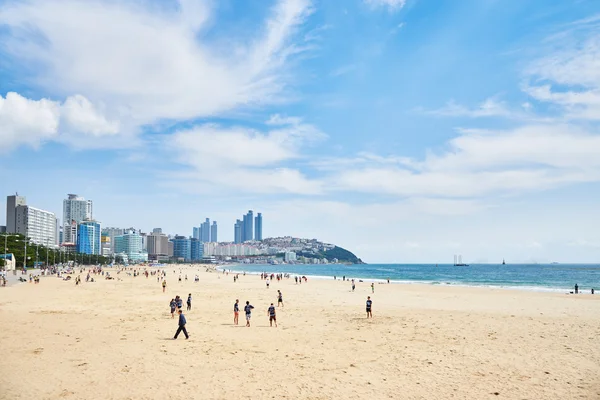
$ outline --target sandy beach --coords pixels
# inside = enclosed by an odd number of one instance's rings
[[[205,268],[185,268],[189,281],[178,282],[179,269],[167,268],[166,294],[154,277],[115,275],[121,279],[76,284],[45,276],[39,285],[26,283],[0,289],[0,399],[426,399],[600,399],[600,296],[416,285],[377,284],[373,295],[369,283],[359,283],[353,293],[349,282],[310,279],[306,284],[296,285],[293,278],[272,282],[269,290],[258,275],[241,276],[235,284],[232,275],[205,272]],[[168,302],[177,294],[184,298],[193,293],[192,311],[185,312],[190,339],[171,340],[177,328],[177,319],[171,319]],[[246,328],[242,311],[239,326],[233,326],[233,303],[237,297],[242,305],[248,299],[254,307],[251,328]],[[277,305],[277,288],[283,292],[284,308],[277,309],[278,328],[270,328],[266,310],[272,301]],[[366,320],[365,303],[368,295],[373,299],[373,320]],[[194,283],[194,274],[199,274],[200,282]]]

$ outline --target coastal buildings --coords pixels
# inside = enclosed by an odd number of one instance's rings
[[[258,247],[257,245],[242,243],[213,243],[204,243],[204,257],[211,256],[224,257],[247,256],[254,256],[266,254],[266,249]]]
[[[148,260],[148,254],[142,250],[142,238],[140,234],[130,229],[129,231],[119,236],[115,236],[115,254],[122,257],[124,259],[126,258],[128,263],[133,263],[144,262]]]
[[[26,198],[23,196],[19,196],[18,193],[14,195],[7,196],[6,211],[6,233],[16,233],[16,207],[19,206],[26,205]]]
[[[78,224],[87,219],[92,219],[93,215],[93,204],[92,200],[86,200],[76,194],[68,194],[68,198],[63,200],[63,239],[64,243],[76,243],[77,237],[77,224]],[[75,226],[75,231],[73,230],[73,226]]]
[[[190,261],[198,261],[202,260],[204,252],[204,243],[197,239],[191,239],[190,242]]]
[[[101,255],[101,235],[100,224],[96,221],[87,219],[78,224],[76,248],[77,253]]]
[[[154,261],[163,261],[168,260],[169,256],[169,241],[167,236],[161,233],[161,231],[157,232],[155,228],[152,233],[147,236],[147,243],[148,259]]]
[[[102,229],[102,234],[107,236],[109,238],[110,248],[110,254],[114,254],[115,252],[115,238],[124,234],[125,230],[121,228],[110,227],[106,227]]]
[[[57,242],[56,229],[57,220],[54,213],[26,205],[20,205],[15,208],[16,222],[16,231],[13,233],[21,234],[29,238],[32,243],[50,246],[56,246]]]
[[[57,219],[54,213],[27,205],[25,196],[15,195],[7,196],[6,211],[6,233],[22,234],[30,239],[32,243],[50,246],[56,246],[58,238]]]
[[[173,246],[173,257],[177,260],[183,261],[187,261],[191,260],[191,239],[183,236],[176,235],[172,240]]]
[[[213,221],[213,222],[210,229],[210,242],[218,242],[218,230],[217,221]]]
[[[263,240],[262,231],[262,213],[257,213],[257,215],[255,218],[255,230],[254,239],[257,241],[261,241]]]
[[[234,225],[234,243],[242,243],[242,239],[243,223],[242,221],[238,219]]]
[[[253,215],[253,211],[249,209],[248,213],[243,216],[242,242],[250,241],[253,240],[253,222],[254,224]]]

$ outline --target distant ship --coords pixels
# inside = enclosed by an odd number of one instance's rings
[[[454,255],[454,266],[469,266],[469,265],[462,262],[462,255]]]
[[[503,258],[502,265],[505,265],[506,264],[504,259]]]

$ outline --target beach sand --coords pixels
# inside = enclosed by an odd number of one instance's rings
[[[359,283],[352,293],[349,282],[310,279],[306,284],[296,285],[293,279],[272,282],[269,290],[258,275],[241,276],[236,284],[231,275],[186,268],[189,281],[177,282],[178,271],[168,268],[166,294],[154,277],[115,275],[122,279],[78,285],[48,276],[38,285],[26,283],[0,289],[0,399],[396,399],[600,399],[600,296],[417,285],[377,284],[373,295],[368,283]],[[190,339],[171,340],[177,328],[177,319],[172,320],[167,303],[177,294],[186,299],[189,292],[193,294],[193,309],[186,314]],[[239,326],[232,325],[234,299],[255,305],[251,328],[246,328],[242,311]],[[278,328],[269,328],[267,309],[271,301],[277,305],[277,288],[283,292],[285,307],[278,309]],[[365,318],[366,296],[372,296],[374,319]],[[193,282],[197,272],[201,282]]]

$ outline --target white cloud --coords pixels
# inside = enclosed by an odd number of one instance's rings
[[[304,49],[293,42],[294,33],[312,11],[309,0],[279,0],[273,8],[267,21],[250,37],[219,37],[209,40],[203,33],[209,29],[210,11],[206,4],[189,0],[180,0],[178,8],[151,6],[133,1],[121,2],[93,0],[83,2],[74,0],[32,0],[27,2],[9,2],[0,9],[0,23],[9,28],[0,45],[9,56],[14,68],[36,65],[35,73],[27,77],[32,84],[57,98],[65,99],[78,93],[92,103],[85,104],[75,97],[65,120],[77,124],[80,130],[95,136],[100,132],[132,133],[117,126],[133,127],[166,119],[188,119],[218,115],[240,107],[253,107],[280,101],[283,90],[293,78],[285,70],[286,60]],[[91,105],[105,104],[104,118],[94,111]]]
[[[309,124],[301,124],[298,119],[272,116],[269,122],[279,127],[265,132],[239,127],[224,128],[217,125],[204,125],[188,130],[178,132],[166,138],[166,142],[181,163],[192,168],[175,176],[183,179],[183,186],[192,181],[241,190],[246,192],[271,193],[277,192],[307,194],[319,194],[322,190],[320,181],[308,179],[297,169],[287,166],[286,163],[302,158],[301,147],[323,139],[325,135]],[[294,124],[286,126],[280,125],[291,122]]]
[[[506,103],[499,101],[492,97],[487,99],[478,106],[474,108],[469,108],[463,105],[459,104],[452,100],[448,102],[445,106],[437,110],[429,111],[430,114],[442,116],[465,117],[477,118],[484,117],[510,117],[514,115],[514,112],[508,109]]]
[[[62,106],[62,118],[67,129],[69,129],[96,137],[107,135],[114,135],[120,132],[119,122],[108,121],[104,115],[96,109],[90,101],[81,95],[76,95],[68,98]]]
[[[387,8],[391,13],[391,11],[395,11],[401,9],[406,4],[406,0],[364,0],[365,3],[370,6],[376,8],[380,7],[385,8]]]
[[[356,158],[316,165],[329,172],[328,185],[338,190],[389,194],[401,196],[433,196],[478,198],[493,194],[513,194],[558,187],[570,184],[600,181],[600,136],[568,125],[537,125],[517,128],[505,131],[466,131],[456,138],[448,142],[447,150],[439,154],[429,153],[424,160],[383,157]]]
[[[25,145],[37,148],[45,141],[56,137],[58,131],[60,111],[60,105],[53,101],[47,99],[33,100],[27,99],[17,93],[9,92],[4,99],[0,94],[0,151],[6,151],[21,145]]]
[[[566,30],[550,38],[545,47],[549,54],[534,61],[525,71],[527,82],[522,89],[534,99],[541,102],[557,105],[563,109],[566,119],[600,120],[600,18],[595,17],[579,21]]]
[[[46,99],[36,100],[28,99],[14,92],[8,92],[5,99],[0,96],[0,137],[2,141],[3,149],[7,150],[21,145],[27,145],[37,148],[46,141],[51,140],[63,142],[79,147],[113,147],[113,142],[105,140],[97,141],[103,136],[113,136],[120,132],[120,128],[117,122],[108,121],[96,107],[87,99],[80,95],[70,96],[62,103]]]

